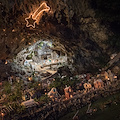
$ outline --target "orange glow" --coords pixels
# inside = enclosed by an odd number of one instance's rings
[[[117,76],[114,76],[115,79],[117,79]]]
[[[36,40],[34,40],[34,43],[36,43]]]
[[[1,113],[2,117],[4,116],[4,113]]]
[[[13,32],[15,32],[14,28],[12,31]]]
[[[22,42],[26,39],[24,38],[20,41]]]
[[[28,80],[31,81],[32,79],[32,77],[29,77]]]
[[[74,96],[70,95],[71,98]]]
[[[7,29],[3,29],[4,33],[6,30]]]
[[[108,76],[105,76],[105,79],[108,79]]]
[[[35,23],[39,24],[39,22],[42,17],[44,11],[47,12],[51,9],[49,8],[51,7],[47,6],[46,2],[43,2],[36,11],[32,14],[30,14],[30,16],[26,18],[25,19],[26,23],[27,21],[26,27],[31,27],[35,28]],[[33,21],[32,20],[33,24],[30,24],[29,21],[31,18]]]
[[[6,60],[5,64],[9,63],[7,62]]]
[[[52,96],[49,97],[52,98]]]

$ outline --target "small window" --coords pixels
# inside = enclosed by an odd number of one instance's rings
[[[54,92],[57,90],[53,89],[53,93]]]
[[[44,60],[47,60],[47,56],[46,57],[45,55]]]

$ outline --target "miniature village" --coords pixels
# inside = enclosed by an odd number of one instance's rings
[[[0,0],[0,120],[114,120],[120,120],[120,33],[120,0],[107,0],[109,1],[97,0]]]
[[[29,117],[38,113],[43,116],[38,116],[42,119],[46,119],[50,118],[50,114],[56,114],[56,108],[59,108],[59,113],[57,117],[59,118],[63,113],[62,112],[71,106],[76,106],[76,110],[81,107],[92,102],[89,101],[96,99],[100,96],[107,96],[111,93],[118,90],[120,82],[118,77],[118,73],[114,73],[109,69],[105,70],[105,68],[100,69],[98,73],[93,75],[92,73],[84,73],[72,76],[64,75],[58,71],[60,67],[69,66],[67,60],[68,58],[66,54],[54,49],[52,41],[39,41],[34,44],[23,50],[17,54],[16,58],[11,61],[7,61],[3,64],[8,65],[8,64],[12,65],[12,70],[17,73],[13,76],[9,76],[7,81],[0,82],[1,99],[0,97],[1,111],[1,117],[7,119],[8,114],[10,118],[15,117],[12,113],[16,112],[18,114],[17,119],[20,117],[23,118]],[[111,61],[117,58],[119,54],[113,54],[111,57]],[[26,115],[25,112],[26,111],[28,112],[30,109],[30,115]],[[89,108],[86,113],[93,113],[93,111],[90,111]],[[48,109],[52,112],[43,112]],[[107,95],[104,93],[108,92]]]

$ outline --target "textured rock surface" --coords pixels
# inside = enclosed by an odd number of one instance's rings
[[[11,58],[15,56],[21,49],[27,46],[33,42],[37,41],[41,38],[42,39],[54,39],[55,43],[56,41],[63,45],[66,51],[73,59],[76,67],[78,71],[83,71],[90,67],[95,68],[102,65],[99,64],[100,60],[102,60],[102,62],[106,61],[108,59],[103,59],[103,55],[107,58],[106,51],[107,47],[104,43],[108,38],[108,30],[102,25],[100,23],[95,17],[95,13],[90,4],[91,0],[48,0],[46,1],[49,6],[50,6],[51,10],[47,15],[45,12],[38,26],[37,24],[35,29],[30,28],[26,28],[25,16],[26,17],[28,17],[30,13],[34,11],[40,4],[43,1],[37,0],[13,0],[13,2],[10,2],[10,0],[1,0],[0,9],[1,9],[0,14],[0,22],[1,26],[0,33],[0,58],[2,59]]]

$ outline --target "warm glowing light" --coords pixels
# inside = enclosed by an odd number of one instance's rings
[[[56,97],[55,100],[58,100]]]
[[[2,116],[4,116],[4,113],[1,113]]]
[[[69,92],[71,92],[71,89],[69,89]]]
[[[106,81],[108,78],[108,76],[105,76]]]
[[[29,77],[28,80],[31,81],[32,79],[32,77]]]
[[[22,42],[26,39],[24,38],[20,41]]]
[[[36,40],[34,40],[34,43],[36,43]]]
[[[49,97],[52,98],[52,96]]]
[[[12,31],[13,32],[15,32],[14,28]]]
[[[47,6],[46,2],[43,2],[36,11],[27,18],[25,18],[26,23],[27,21],[26,27],[31,27],[35,28],[35,23],[39,24],[40,19],[41,19],[44,11],[47,12],[51,9],[49,8],[51,7]],[[30,22],[31,20],[31,24]]]
[[[117,79],[117,76],[114,76],[115,79]]]
[[[7,62],[6,60],[5,64],[9,63]]]
[[[7,29],[3,29],[4,33],[6,30]]]
[[[39,87],[41,84],[38,84]]]
[[[71,98],[74,96],[70,95]]]

